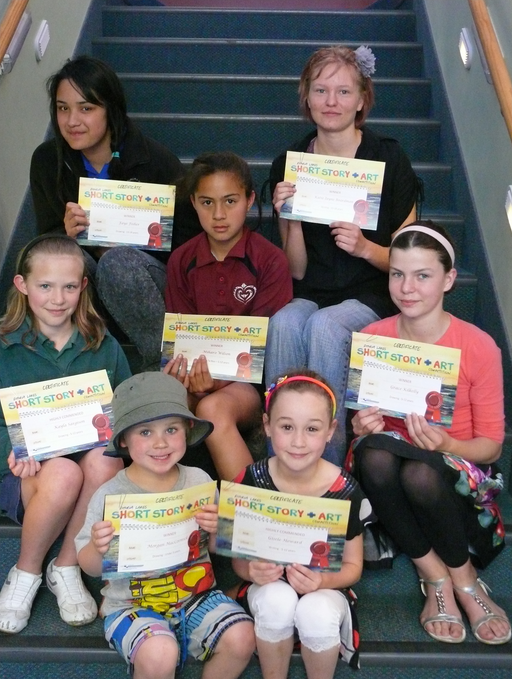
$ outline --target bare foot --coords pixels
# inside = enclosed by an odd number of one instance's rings
[[[423,589],[426,596],[426,602],[419,620],[426,631],[435,639],[449,643],[457,643],[463,641],[465,637],[465,629],[461,618],[461,614],[456,602],[450,577],[448,576],[432,584],[424,580]],[[425,623],[429,619],[438,618],[438,620]]]
[[[494,603],[487,593],[486,589],[481,585],[478,580],[474,584],[463,588],[458,586],[455,587],[456,596],[468,617],[474,633],[477,638],[481,641],[493,644],[505,643],[510,639],[511,633],[510,623],[504,610]],[[500,617],[487,617],[495,615]]]

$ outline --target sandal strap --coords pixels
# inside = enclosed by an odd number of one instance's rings
[[[478,584],[487,595],[491,590],[489,586],[478,577],[473,584],[465,587],[458,587],[453,585],[454,589],[467,594],[471,596],[482,609],[485,614],[471,625],[471,629],[476,638],[483,643],[492,645],[505,643],[509,641],[512,635],[510,627],[510,622],[506,615],[493,612],[488,603],[483,600],[476,590]],[[478,634],[478,628],[492,620],[499,620],[509,625],[509,631],[505,636],[487,640]]]
[[[474,600],[484,611],[485,615],[475,626],[480,626],[485,620],[485,618],[490,619],[494,617],[503,619],[503,616],[495,615],[490,607],[481,597],[476,590],[478,584],[487,595],[492,591],[488,585],[479,578],[477,578],[473,584],[465,587],[460,587],[453,585],[454,589],[467,594],[471,596]]]
[[[428,618],[420,620],[424,628],[428,623],[441,622],[445,622],[450,623],[457,624],[464,628],[464,624],[461,618],[455,615],[452,615],[441,611],[438,615],[432,616]]]
[[[450,617],[446,612],[446,608],[444,594],[442,590],[442,585],[449,579],[449,575],[435,581],[431,581],[423,579],[420,579],[420,586],[424,596],[427,596],[426,589],[425,585],[432,585],[435,589],[435,594],[438,611],[438,616],[446,616]],[[435,620],[429,619],[428,622],[436,621]],[[452,622],[457,622],[457,620],[453,620]]]
[[[435,594],[438,613],[425,619],[420,619],[421,624],[427,633],[433,638],[439,641],[450,643],[460,643],[464,641],[466,636],[466,630],[463,621],[459,616],[447,613],[445,599],[442,589],[444,583],[451,578],[447,576],[435,581],[420,579],[420,584],[423,594],[427,597],[426,585],[430,585],[435,588]],[[462,632],[460,637],[442,636],[437,635],[430,631],[425,627],[430,623],[435,623],[437,622],[445,622],[451,624],[456,624],[461,627]]]
[[[495,613],[491,613],[485,615],[479,619],[470,627],[475,635],[481,625],[486,623],[492,620],[500,620],[506,623],[510,624],[510,623],[507,617],[503,615]]]

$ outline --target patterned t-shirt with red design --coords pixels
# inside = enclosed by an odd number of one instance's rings
[[[258,234],[245,227],[242,237],[234,246],[223,261],[217,261],[211,252],[207,236],[203,233],[190,240],[173,252],[167,266],[167,282],[165,294],[166,311],[176,313],[188,313],[206,315],[272,316],[292,299],[292,282],[287,259],[283,251]]]

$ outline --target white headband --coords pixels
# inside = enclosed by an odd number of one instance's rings
[[[449,241],[440,233],[429,227],[421,225],[414,225],[414,224],[399,230],[394,236],[391,242],[391,246],[396,238],[404,233],[414,231],[425,233],[441,243],[451,258],[452,268],[455,263],[455,253],[453,248]]]

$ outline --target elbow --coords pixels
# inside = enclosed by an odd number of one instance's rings
[[[484,464],[491,464],[497,462],[501,456],[502,450],[502,442],[490,439],[486,439],[488,444],[485,448],[487,453],[485,457]]]
[[[290,269],[291,275],[294,280],[301,280],[304,278],[306,271],[306,266],[302,267],[298,267],[296,268],[290,267]]]
[[[357,584],[360,580],[362,576],[363,570],[363,564],[362,562],[359,564],[357,564],[354,570],[354,574],[353,585]]]
[[[496,450],[492,452],[489,456],[489,459],[486,461],[490,464],[497,462],[500,459],[502,451],[502,446],[501,444],[497,444],[497,446]]]

